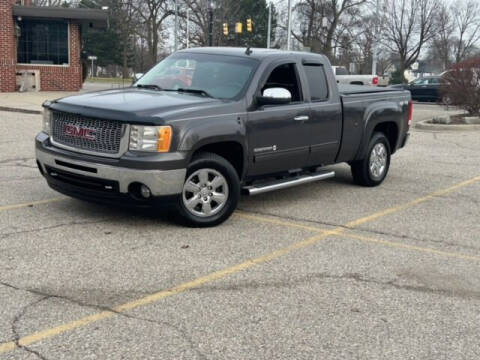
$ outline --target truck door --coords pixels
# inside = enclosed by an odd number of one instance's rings
[[[249,168],[248,175],[258,175],[285,171],[304,167],[308,161],[309,147],[308,132],[309,104],[305,102],[303,93],[299,78],[299,74],[296,63],[292,61],[275,64],[271,69],[268,76],[262,80],[257,93],[262,94],[267,88],[285,88],[293,95],[289,104],[260,106],[248,113],[247,128],[247,133],[249,145]]]
[[[311,62],[303,61],[303,68],[309,93],[310,107],[310,117],[306,124],[309,130],[310,148],[310,154],[308,162],[308,166],[316,166],[333,163],[339,150],[342,133],[342,107],[339,96],[336,89],[329,89],[328,82],[323,64],[316,62]],[[332,86],[337,86],[334,82]]]

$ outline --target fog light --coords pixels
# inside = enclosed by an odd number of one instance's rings
[[[140,190],[140,192],[143,198],[147,199],[148,198],[151,196],[151,190],[145,185],[141,185]]]

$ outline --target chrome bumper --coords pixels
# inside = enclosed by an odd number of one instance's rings
[[[147,185],[150,189],[153,196],[175,195],[181,193],[185,179],[186,173],[186,169],[165,170],[146,170],[125,168],[75,160],[62,156],[55,155],[36,147],[36,157],[44,173],[47,173],[45,166],[47,166],[72,173],[95,178],[117,181],[119,185],[119,189],[120,193],[128,193],[129,185],[136,182]],[[85,171],[74,168],[76,167],[86,167],[96,171]],[[74,167],[59,165],[59,162],[72,165]]]

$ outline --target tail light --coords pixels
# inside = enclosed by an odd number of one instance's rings
[[[409,101],[408,118],[408,126],[411,126],[413,115],[413,104],[412,100]]]
[[[378,85],[379,81],[379,79],[376,75],[374,78],[373,76],[372,83],[374,85]]]

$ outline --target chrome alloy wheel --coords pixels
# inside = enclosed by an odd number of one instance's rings
[[[378,179],[382,177],[386,169],[387,163],[387,151],[386,146],[382,143],[377,143],[373,148],[370,154],[369,161],[369,169],[370,173],[373,178]]]
[[[229,190],[227,181],[223,175],[215,169],[200,169],[194,172],[189,176],[184,185],[182,194],[184,207],[192,214],[199,217],[208,217],[217,214],[225,205],[228,198]]]

